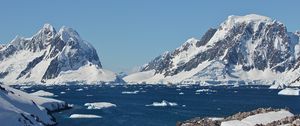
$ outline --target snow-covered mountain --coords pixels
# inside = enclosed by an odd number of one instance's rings
[[[164,53],[142,67],[140,71],[123,78],[123,79],[129,83],[150,83],[154,84],[158,83],[167,84],[189,83],[194,84],[226,84],[230,83],[247,84],[289,84],[298,78],[300,80],[299,68],[300,64],[300,53],[299,32],[288,32],[286,26],[280,22],[264,16],[253,14],[242,16],[230,16],[217,28],[210,28],[200,40],[193,38],[189,39],[180,47],[171,52]]]
[[[49,24],[45,24],[41,30],[39,30],[32,38],[17,37],[8,44],[0,46],[0,81],[6,84],[40,83],[55,84],[78,81],[90,84],[91,83],[116,82],[123,81],[116,76],[116,74],[110,71],[102,69],[102,66],[96,51],[88,42],[84,41],[74,29],[66,27],[62,27],[58,32]]]
[[[56,124],[55,119],[50,115],[49,114],[50,111],[56,111],[58,110],[67,108],[68,106],[65,102],[48,98],[44,98],[36,96],[33,96],[24,92],[14,89],[4,85],[0,85],[0,118],[1,126],[37,126],[52,125]]]

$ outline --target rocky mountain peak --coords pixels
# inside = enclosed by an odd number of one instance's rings
[[[103,69],[96,50],[92,45],[82,39],[78,33],[74,29],[64,26],[57,32],[53,26],[49,24],[45,24],[36,34],[29,38],[20,37],[18,36],[8,44],[0,47],[0,67],[1,65],[0,74],[0,81],[12,84],[17,82],[32,83],[55,83],[75,81],[81,81],[90,83],[94,83],[110,81],[122,81],[116,75],[115,73]],[[85,78],[81,75],[90,76]],[[91,74],[83,74],[85,73],[93,73]]]
[[[52,25],[48,24],[44,24],[44,27],[43,25],[42,29],[39,30],[37,34],[33,36],[33,39],[40,40],[41,40],[41,42],[47,43],[51,42],[56,35],[56,31],[54,27]]]
[[[76,30],[72,29],[74,28],[65,27],[67,26],[62,26],[59,31],[57,35],[58,36],[62,39],[61,40],[65,41],[66,42],[74,40],[78,41],[82,41],[79,35]]]

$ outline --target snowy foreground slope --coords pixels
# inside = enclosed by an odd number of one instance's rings
[[[139,72],[127,76],[122,79],[129,83],[172,84],[225,84],[231,83],[234,84],[265,84],[269,85],[274,84],[282,84],[294,86],[299,86],[298,80],[300,80],[300,56],[300,47],[299,40],[300,32],[288,32],[286,27],[280,22],[264,16],[253,14],[242,16],[230,16],[217,28],[212,28],[207,31],[200,40],[193,38],[189,39],[180,47],[171,52],[167,52],[157,57],[153,60],[142,67]]]
[[[179,122],[178,121],[177,126],[257,126],[255,125],[264,126],[292,126],[296,126],[300,125],[300,116],[292,114],[292,113],[287,110],[283,109],[275,109],[269,108],[265,109],[263,108],[259,108],[259,109],[251,111],[252,112],[240,112],[234,115],[224,118],[197,118],[193,119],[183,122]]]
[[[68,82],[82,82],[90,84],[93,83],[118,82],[122,80],[117,77],[115,73],[103,69],[96,51],[92,45],[81,39],[78,33],[72,28],[63,27],[57,32],[50,24],[45,24],[43,28],[30,38],[17,37],[8,44],[0,47],[0,81],[6,84],[14,84],[35,83],[58,84]]]
[[[64,109],[68,107],[66,103],[62,101],[30,95],[26,93],[9,87],[4,85],[0,85],[0,118],[1,126],[27,126],[48,125],[52,125],[56,124],[53,117],[47,113],[50,113],[48,112]]]

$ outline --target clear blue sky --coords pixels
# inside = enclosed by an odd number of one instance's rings
[[[97,50],[103,66],[116,72],[123,71],[127,71],[136,66],[144,64],[160,54],[168,50],[172,50],[179,46],[186,40],[191,37],[200,38],[205,31],[210,27],[216,27],[230,15],[243,15],[253,13],[264,15],[278,20],[282,22],[287,26],[289,31],[295,31],[300,28],[300,0],[247,0],[153,0],[5,0],[1,0],[0,9],[0,43],[7,43],[17,35],[29,37],[35,33],[42,27],[44,23],[49,23],[53,25],[58,29],[64,25],[71,27],[77,30],[82,38],[90,42]]]

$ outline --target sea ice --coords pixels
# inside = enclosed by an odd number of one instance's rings
[[[294,88],[286,88],[278,92],[278,95],[284,95],[295,96],[299,96],[300,94],[300,89]]]
[[[52,97],[55,95],[53,93],[44,91],[45,90],[39,90],[39,91],[29,94],[31,95],[44,97]]]
[[[160,107],[173,106],[177,106],[178,104],[174,102],[169,102],[165,100],[161,101],[163,102],[153,102],[153,103],[149,105],[145,105],[148,106]]]
[[[101,116],[88,114],[73,114],[68,118],[103,118]]]
[[[89,107],[86,109],[100,109],[114,107],[118,107],[116,105],[108,102],[96,102],[92,103],[86,103],[83,105]]]
[[[135,90],[137,91],[122,91],[122,94],[136,94],[140,91]]]

